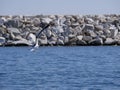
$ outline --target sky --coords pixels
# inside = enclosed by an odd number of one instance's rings
[[[57,15],[59,14],[64,15],[68,14],[66,15],[77,15],[75,14],[79,15],[79,14],[83,15],[94,14],[92,15],[97,14],[120,14],[120,0],[0,0],[0,15],[41,15],[39,14],[48,15]]]

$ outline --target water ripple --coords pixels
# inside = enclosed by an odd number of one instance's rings
[[[34,52],[29,52],[30,48],[24,47],[10,47],[4,48],[0,47],[0,90],[120,90],[120,62],[119,58],[120,56],[119,51],[120,53],[120,48],[118,47],[94,47],[90,46],[92,47],[41,47],[37,50]]]

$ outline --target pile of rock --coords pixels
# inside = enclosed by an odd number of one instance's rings
[[[39,45],[120,45],[120,15],[82,15],[84,16],[78,15],[39,15],[35,16],[0,16],[0,46],[5,46],[18,45],[16,46],[23,45],[28,45],[26,46],[32,45],[35,41],[35,35],[37,35],[38,31],[42,30],[42,28],[51,22],[55,23],[54,24],[54,25],[49,27],[45,30],[42,33],[39,37]],[[30,40],[31,38],[32,40],[32,41]]]

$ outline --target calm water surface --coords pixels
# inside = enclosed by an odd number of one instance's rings
[[[92,46],[90,47],[41,47],[37,50],[34,52],[30,52],[30,47],[0,47],[0,90],[120,90],[120,47],[110,46],[98,46],[96,47]]]

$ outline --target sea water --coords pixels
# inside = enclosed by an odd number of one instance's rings
[[[0,90],[120,90],[120,47],[118,46],[72,46],[70,47],[41,47],[36,50],[33,52],[30,51],[31,47],[0,47]]]

